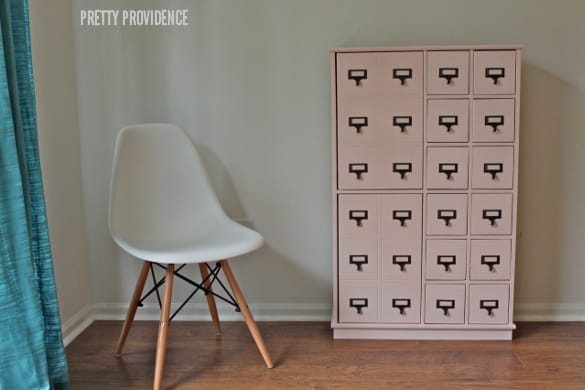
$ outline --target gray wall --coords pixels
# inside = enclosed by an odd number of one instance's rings
[[[29,4],[33,63],[35,78],[39,144],[50,235],[61,315],[66,341],[70,340],[74,330],[85,321],[90,311],[91,298],[87,240],[86,240],[80,164],[80,137],[77,111],[74,41],[71,0],[62,0],[51,2],[40,0],[31,0]]]
[[[403,0],[217,0],[165,1],[165,7],[190,9],[190,27],[182,28],[81,27],[76,19],[75,31],[82,173],[93,302],[100,304],[125,304],[131,294],[138,266],[114,246],[107,232],[107,199],[114,142],[118,129],[133,122],[172,122],[184,128],[201,149],[217,192],[228,213],[235,219],[247,222],[264,235],[267,246],[234,266],[250,302],[327,307],[331,300],[331,246],[330,103],[329,48],[348,46],[517,43],[526,45],[523,68],[518,270],[516,298],[520,308],[553,312],[560,307],[569,308],[585,319],[584,238],[585,150],[585,53],[583,49],[585,2],[578,0]],[[74,18],[82,8],[137,8],[134,1],[81,0],[74,3]],[[140,8],[156,8],[161,2],[141,1]]]

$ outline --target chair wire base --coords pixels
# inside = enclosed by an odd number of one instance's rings
[[[193,297],[197,292],[201,291],[206,295],[211,294],[216,297],[233,306],[236,312],[240,312],[240,308],[236,300],[219,277],[219,273],[221,269],[221,265],[218,261],[212,268],[207,262],[205,265],[209,270],[209,274],[199,283],[187,277],[180,272],[187,264],[182,264],[174,270],[173,274],[177,277],[195,288],[191,293],[179,307],[175,311],[170,317],[169,322],[173,319]],[[139,307],[143,307],[143,301],[155,292],[160,309],[162,309],[162,303],[159,290],[159,287],[163,286],[165,282],[165,276],[159,279],[157,279],[154,269],[154,265],[166,271],[167,267],[158,263],[150,263],[150,273],[154,286],[142,296],[138,302]],[[217,293],[211,289],[212,285],[216,282],[219,284],[226,296]],[[203,286],[209,282],[208,288]]]

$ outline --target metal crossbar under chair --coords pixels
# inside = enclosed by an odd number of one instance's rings
[[[156,353],[154,389],[161,389],[169,322],[197,291],[205,292],[213,323],[217,333],[221,332],[215,297],[232,305],[241,312],[256,344],[267,366],[271,368],[273,364],[256,323],[236,280],[227,259],[242,255],[257,249],[263,244],[263,238],[256,232],[233,221],[226,215],[212,190],[195,147],[183,131],[175,126],[166,124],[144,124],[125,127],[120,132],[116,143],[109,206],[109,225],[112,238],[124,251],[143,261],[142,266],[123,326],[116,353],[121,354],[137,309],[148,295],[156,294],[161,310]],[[174,277],[193,285],[194,290],[172,315],[171,302]],[[198,264],[202,280],[199,284],[181,272],[186,264]],[[154,286],[143,296],[143,290],[149,274],[153,277]],[[165,278],[157,279],[154,271],[155,267],[165,269]],[[218,277],[222,270],[230,286],[231,292]],[[225,294],[219,294],[211,287],[215,284],[219,285]],[[162,300],[158,289],[164,285],[164,294]]]

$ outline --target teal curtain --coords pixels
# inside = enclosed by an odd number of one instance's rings
[[[35,104],[27,0],[0,0],[0,24],[1,28],[0,51],[0,390],[37,389],[68,389],[68,370],[63,346],[46,217],[37,141]]]

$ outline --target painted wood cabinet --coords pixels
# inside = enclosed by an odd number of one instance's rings
[[[332,95],[333,240],[334,304],[332,323],[335,338],[482,339],[511,339],[513,328],[513,306],[518,172],[521,47],[517,46],[486,46],[363,48],[335,49],[331,51]]]

